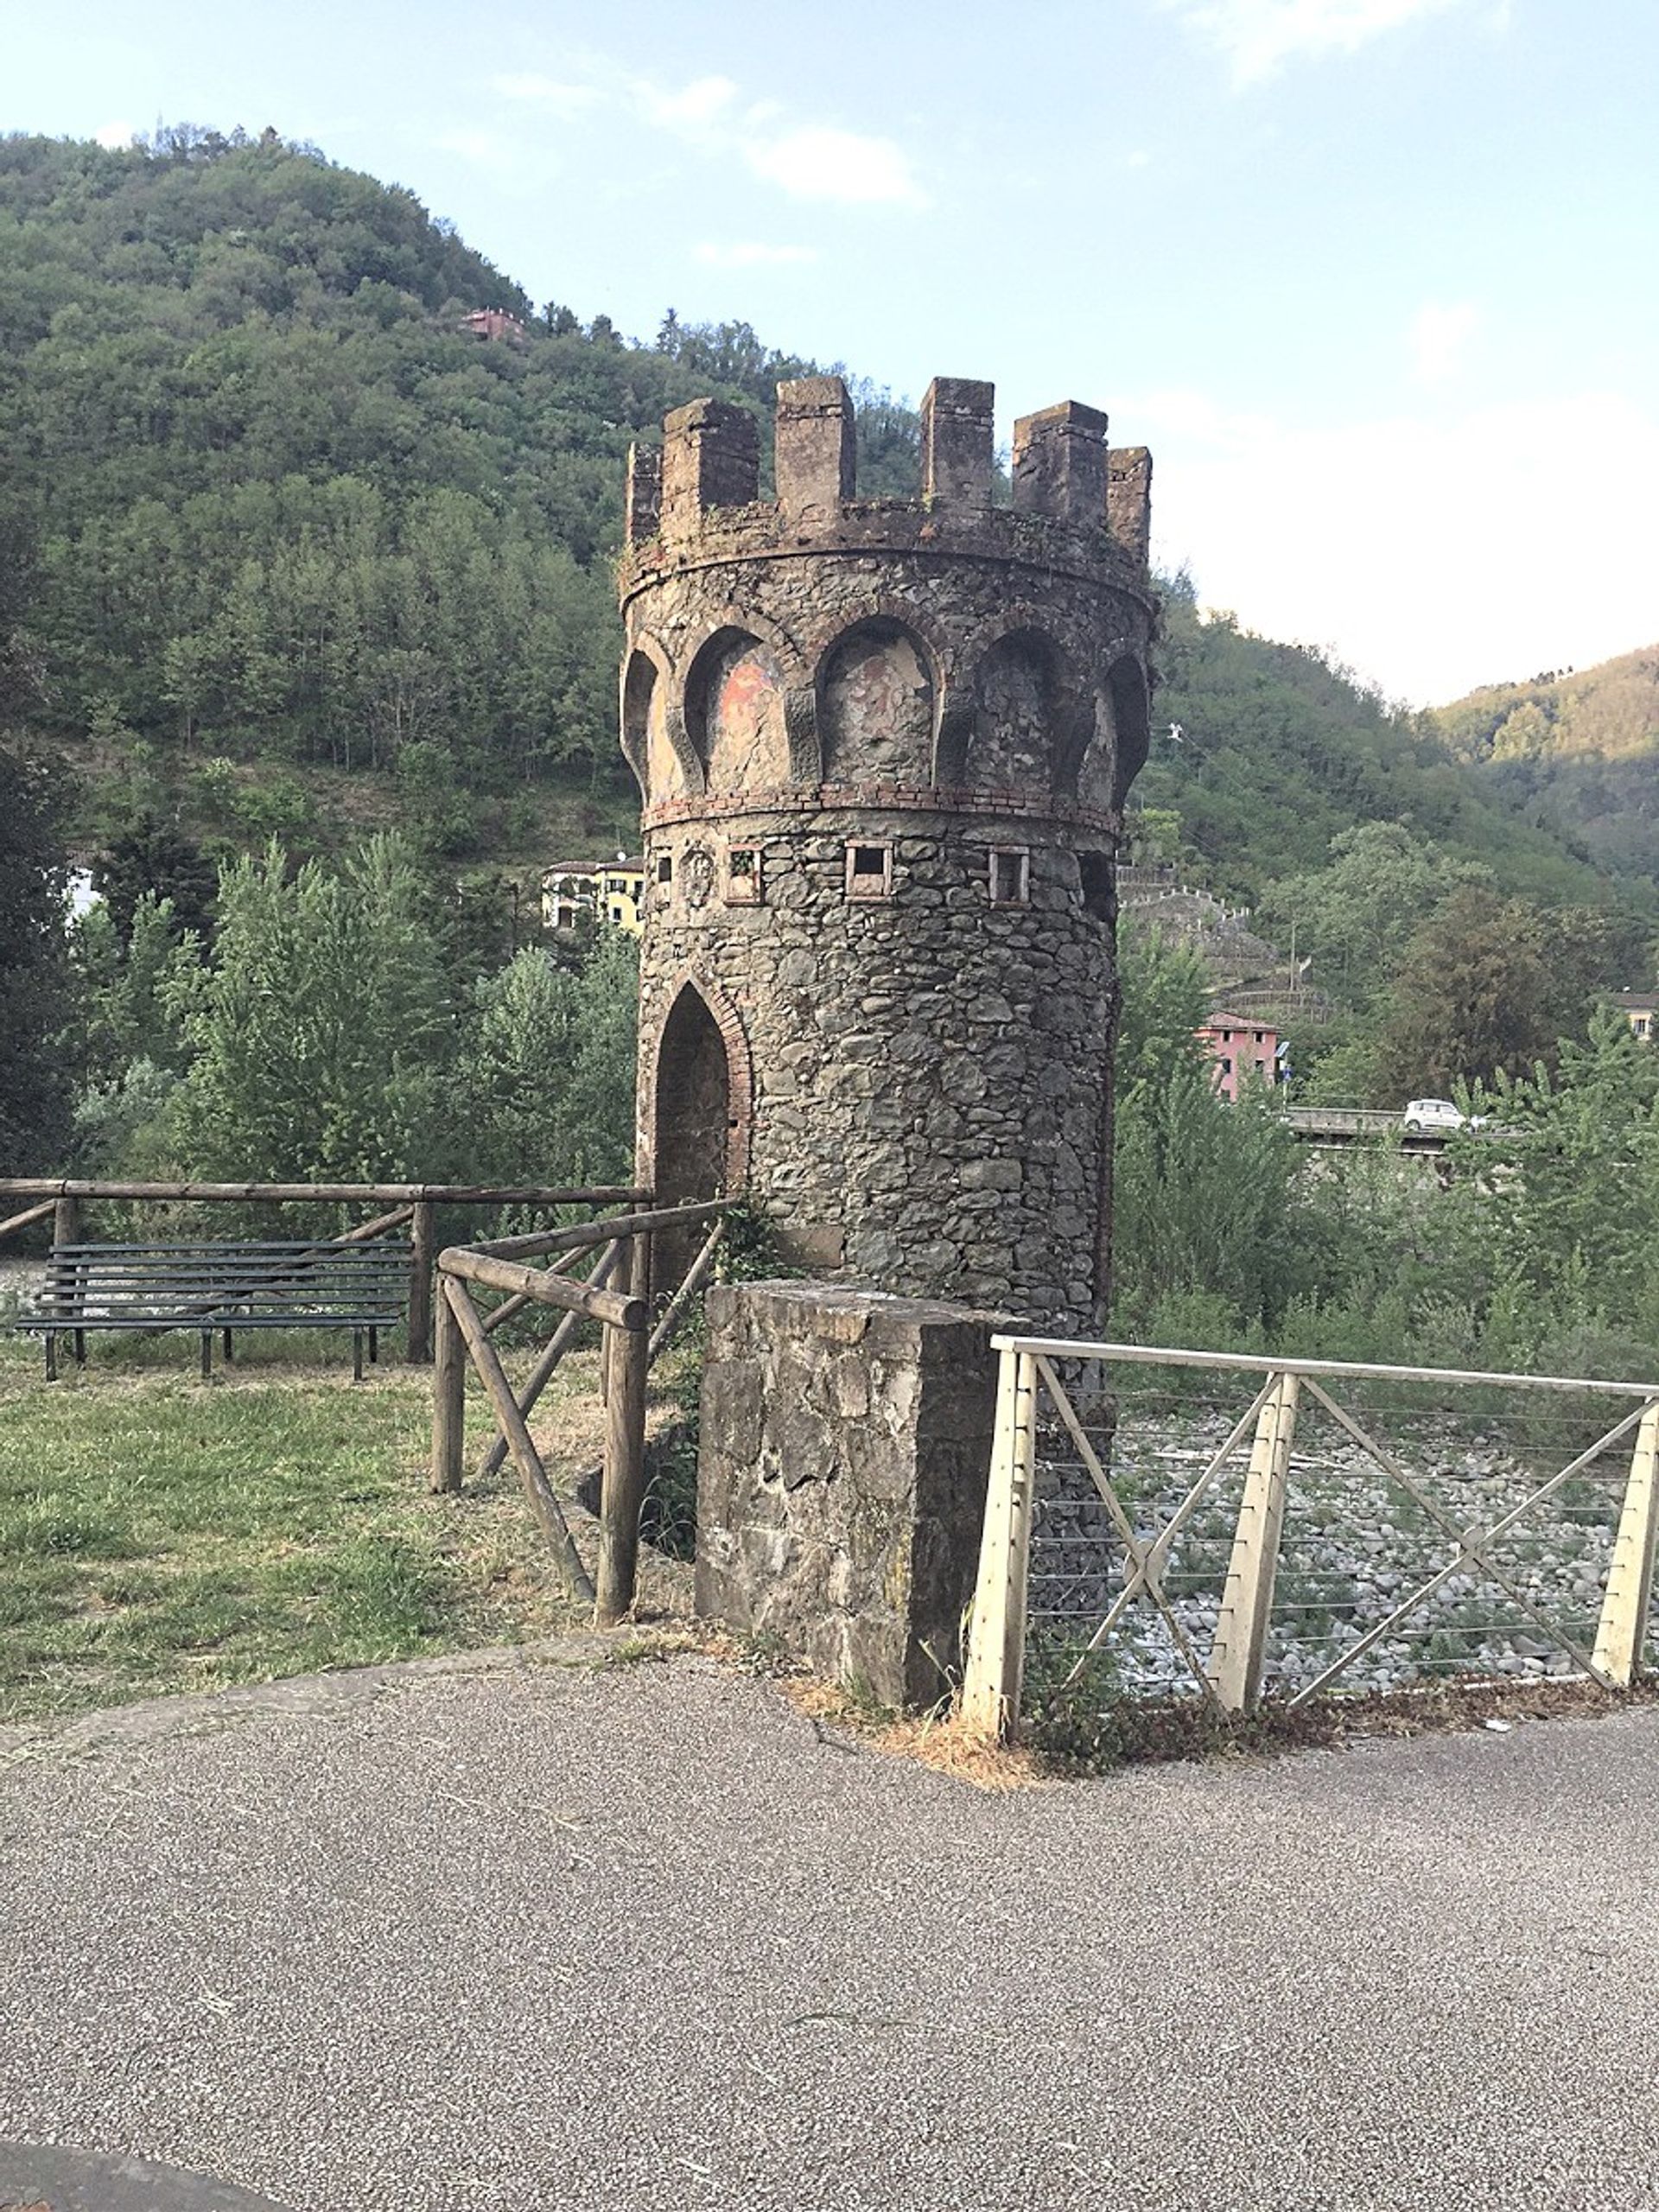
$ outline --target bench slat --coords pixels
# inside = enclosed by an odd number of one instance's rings
[[[201,1331],[313,1326],[377,1329],[396,1324],[406,1302],[411,1249],[408,1242],[381,1241],[354,1245],[308,1239],[223,1244],[203,1242],[56,1246],[48,1260],[47,1281],[34,1308],[18,1319],[19,1329],[40,1334],[83,1331],[191,1329]]]

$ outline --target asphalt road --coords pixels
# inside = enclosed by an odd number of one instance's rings
[[[1,1737],[0,2135],[160,2160],[239,2184],[302,2212],[598,2212],[598,2208],[924,2208],[1524,2212],[1659,2208],[1659,1923],[1653,1840],[1659,1711],[1204,1768],[1168,1768],[997,1798],[821,1733],[772,1687],[694,1659],[624,1667],[513,1666],[285,1691],[276,1710],[202,1700],[49,1741]]]

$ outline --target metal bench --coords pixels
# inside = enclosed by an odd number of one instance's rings
[[[74,1244],[53,1248],[43,1291],[34,1310],[19,1319],[18,1328],[44,1337],[47,1379],[57,1379],[57,1338],[70,1335],[77,1363],[85,1364],[86,1336],[92,1332],[155,1332],[191,1329],[200,1335],[202,1378],[211,1376],[213,1338],[217,1333],[230,1362],[236,1332],[251,1329],[294,1328],[348,1329],[353,1333],[353,1379],[363,1379],[365,1337],[371,1362],[377,1358],[378,1331],[400,1319],[407,1300],[410,1260],[408,1243],[378,1240],[358,1243],[302,1242],[224,1243]]]

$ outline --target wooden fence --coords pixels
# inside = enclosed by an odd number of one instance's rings
[[[0,1178],[0,1202],[15,1198],[35,1201],[0,1221],[0,1240],[51,1216],[55,1246],[85,1242],[84,1209],[97,1201],[146,1200],[159,1202],[377,1205],[391,1209],[332,1241],[357,1243],[410,1224],[411,1241],[406,1358],[424,1364],[433,1357],[433,1292],[436,1208],[520,1206],[536,1209],[648,1202],[651,1192],[623,1187],[562,1188],[416,1183],[232,1183],[97,1180],[36,1178]]]
[[[599,1217],[574,1226],[443,1250],[438,1256],[436,1331],[433,1378],[432,1489],[459,1491],[463,1480],[466,1372],[469,1360],[485,1389],[497,1431],[480,1472],[492,1472],[510,1453],[529,1505],[550,1546],[561,1580],[573,1599],[594,1605],[596,1625],[613,1625],[633,1604],[645,1474],[646,1376],[714,1266],[728,1206],[712,1202]],[[580,1557],[530,1428],[529,1416],[586,1318],[601,1325],[606,1422],[596,1575],[590,1577]],[[653,1233],[702,1225],[709,1232],[684,1278],[653,1329],[647,1297]],[[491,1337],[505,1320],[532,1306],[557,1311],[561,1320],[516,1395]],[[585,1277],[563,1270],[586,1254],[592,1261]],[[484,1311],[479,1299],[491,1294],[501,1301]]]
[[[962,1701],[969,1723],[1005,1737],[1018,1732],[1033,1654],[1041,1653],[1045,1696],[1075,1692],[1103,1666],[1107,1695],[1196,1695],[1219,1714],[1248,1714],[1262,1701],[1268,1667],[1278,1669],[1272,1693],[1290,1708],[1352,1681],[1391,1650],[1402,1683],[1424,1663],[1487,1676],[1493,1646],[1524,1634],[1522,1668],[1627,1688],[1644,1663],[1659,1535],[1659,1385],[1256,1357],[1006,1336],[992,1339],[1001,1358],[993,1453]],[[1471,1394],[1475,1450],[1449,1447],[1446,1407]],[[1155,1675],[1132,1675],[1127,1632],[1139,1621],[1158,1646]],[[1212,1378],[1204,1428],[1179,1425],[1196,1370]],[[1042,1647],[1030,1637],[1036,1583],[1061,1630]],[[1500,1404],[1526,1402],[1512,1423],[1525,1448],[1499,1452]],[[1153,1368],[1168,1370],[1154,1396],[1143,1378]],[[1355,1560],[1366,1561],[1363,1593],[1355,1589]]]

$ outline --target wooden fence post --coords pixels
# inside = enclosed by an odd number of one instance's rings
[[[410,1363],[426,1363],[433,1359],[435,1205],[429,1201],[416,1201],[412,1209],[411,1243],[406,1357]]]
[[[77,1196],[67,1195],[57,1198],[54,1210],[53,1243],[55,1247],[79,1244],[82,1240],[82,1222],[81,1202]]]
[[[436,1302],[436,1338],[433,1375],[433,1428],[430,1488],[436,1492],[456,1491],[461,1489],[465,1421],[466,1346],[460,1323],[446,1296]]]
[[[641,1510],[645,1484],[645,1427],[649,1338],[645,1324],[637,1328],[607,1329],[610,1349],[596,1588],[595,1625],[611,1627],[626,1617],[634,1599]],[[634,1288],[649,1281],[650,1239],[643,1233],[633,1236],[629,1273]]]
[[[1282,1374],[1260,1412],[1207,1672],[1222,1708],[1231,1714],[1252,1711],[1259,1700],[1283,1518],[1287,1474],[1294,1433],[1300,1385],[1295,1374]]]
[[[1005,1741],[1018,1733],[1027,1606],[1027,1585],[1035,1463],[1035,1360],[1030,1356],[1005,1349],[1000,1357],[994,1436],[978,1573],[971,1617],[962,1705],[964,1723]]]
[[[1594,1669],[1619,1688],[1629,1688],[1642,1668],[1655,1571],[1656,1544],[1659,1538],[1659,1404],[1648,1407],[1640,1423],[1608,1576],[1592,1660]]]

